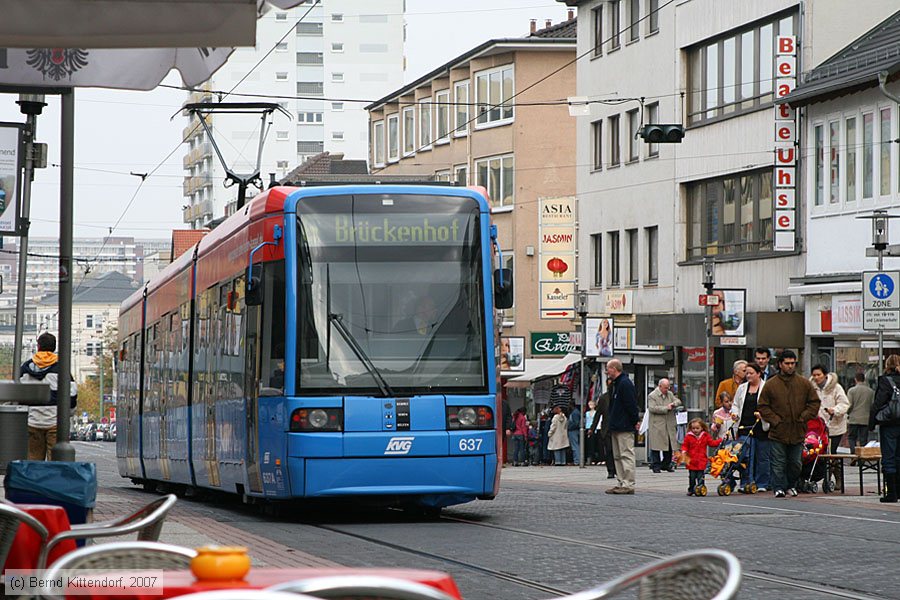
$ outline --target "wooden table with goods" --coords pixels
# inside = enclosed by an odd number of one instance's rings
[[[864,496],[864,473],[874,471],[876,474],[878,495],[882,491],[881,474],[881,457],[880,448],[857,447],[855,453],[849,454],[840,453],[836,454],[823,454],[819,457],[825,460],[826,468],[826,481],[830,481],[832,474],[840,474],[840,493],[845,494],[844,460],[851,460],[851,466],[857,466],[859,474],[859,495]]]

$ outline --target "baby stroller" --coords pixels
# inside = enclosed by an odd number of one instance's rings
[[[822,418],[818,417],[807,422],[807,432],[803,443],[802,454],[802,463],[801,478],[798,484],[798,491],[806,493],[818,493],[819,486],[818,482],[824,480],[826,470],[825,461],[819,461],[820,455],[827,452],[829,441],[827,424]],[[834,486],[828,481],[823,481],[823,491],[829,492],[834,490]]]
[[[721,496],[728,496],[738,488],[737,479],[741,480],[743,493],[752,494],[757,493],[757,487],[755,483],[747,481],[747,472],[749,457],[749,445],[739,442],[732,441],[718,450],[716,454],[711,460],[710,474],[714,477],[718,477],[721,481],[717,488],[717,494]]]

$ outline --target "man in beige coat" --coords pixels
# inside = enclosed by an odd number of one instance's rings
[[[659,381],[658,386],[649,396],[647,407],[650,414],[648,430],[649,439],[648,446],[651,450],[651,467],[654,473],[660,473],[663,468],[669,471],[674,471],[674,465],[672,461],[672,454],[674,450],[679,448],[676,435],[676,410],[683,404],[670,390],[670,381],[664,378]]]

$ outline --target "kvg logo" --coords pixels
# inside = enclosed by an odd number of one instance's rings
[[[384,452],[385,455],[405,455],[409,453],[411,449],[414,437],[391,437]]]

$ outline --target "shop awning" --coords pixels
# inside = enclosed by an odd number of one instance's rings
[[[511,377],[504,386],[509,387],[528,387],[534,381],[547,377],[557,376],[563,373],[567,367],[582,359],[580,353],[569,353],[563,357],[554,359],[547,359],[537,358],[527,359],[525,372],[521,373],[509,372],[505,371],[500,374],[504,376],[510,375]]]

